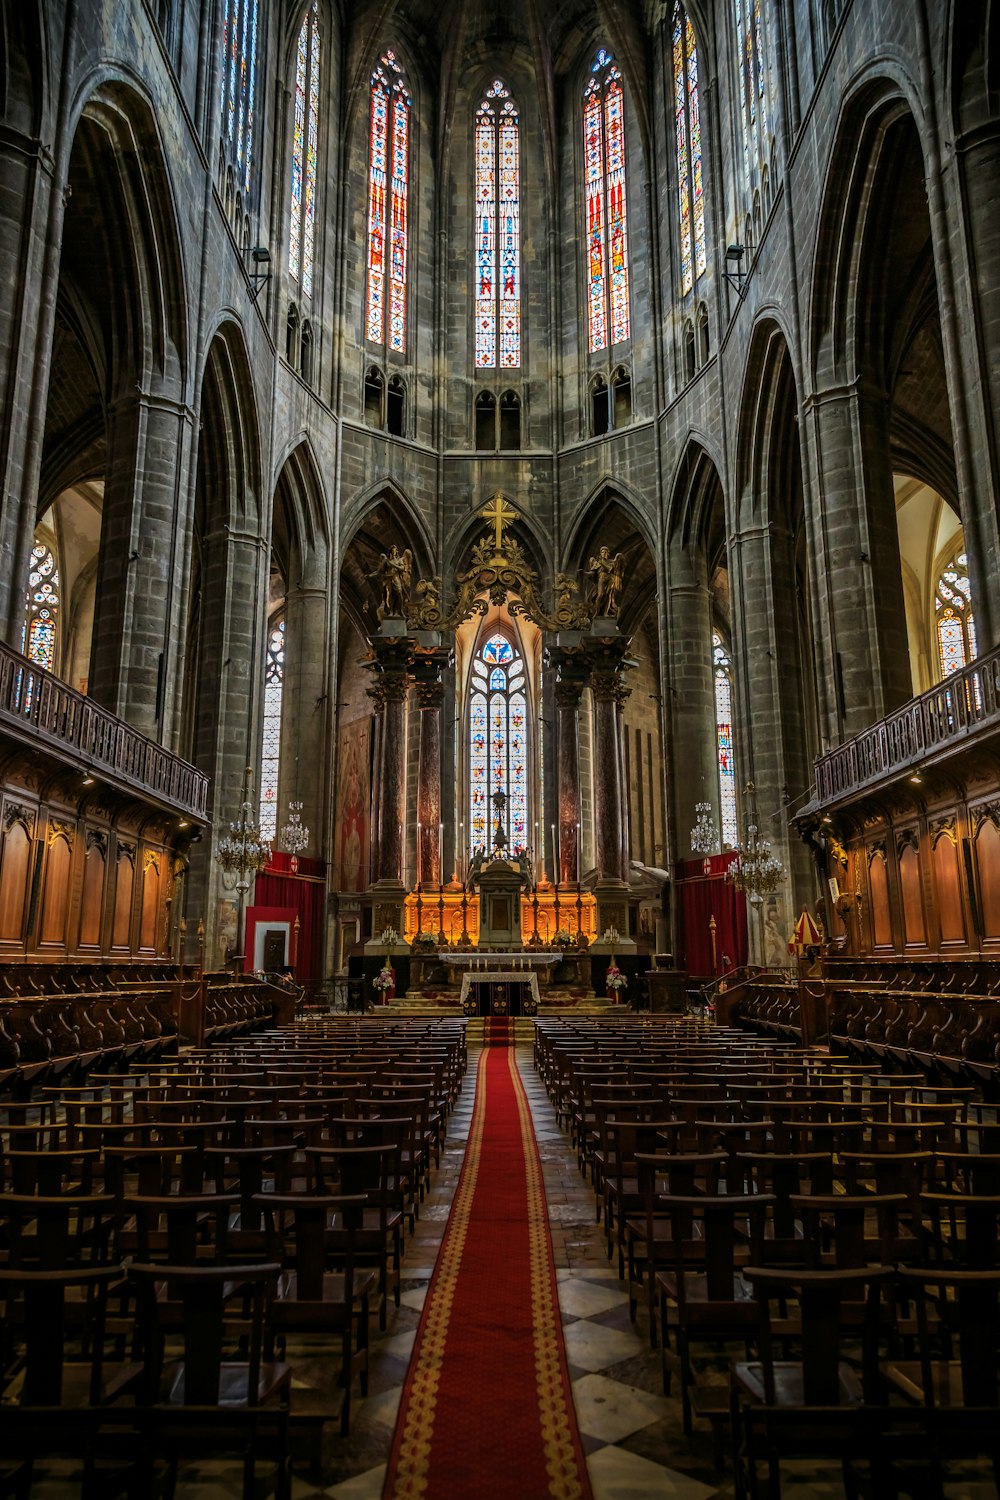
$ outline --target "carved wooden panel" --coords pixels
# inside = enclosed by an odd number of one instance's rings
[[[47,948],[57,946],[64,949],[66,945],[66,933],[70,902],[72,867],[72,825],[54,819],[49,825],[45,846],[43,880],[39,927],[39,946]]]
[[[957,845],[949,829],[940,832],[933,846],[933,868],[941,944],[965,944],[966,938],[962,892]]]
[[[899,872],[902,903],[905,942],[909,947],[926,945],[926,926],[924,912],[919,853],[917,845],[913,842],[907,842],[902,845],[899,855]]]
[[[883,852],[875,852],[870,860],[869,869],[869,885],[871,905],[873,941],[876,948],[891,947],[893,942],[887,866]]]
[[[114,910],[112,929],[112,946],[114,950],[129,951],[130,945],[132,902],[135,878],[135,846],[119,842],[116,868]]]
[[[32,841],[26,821],[16,816],[7,818],[13,804],[7,803],[4,809],[4,825],[0,850],[0,943],[23,947],[31,863]]]
[[[991,819],[986,819],[981,825],[975,846],[982,914],[982,930],[984,939],[1000,940],[1000,832]]]
[[[156,953],[160,911],[161,869],[162,860],[153,850],[145,850],[143,859],[139,946],[141,953]]]
[[[79,942],[80,947],[100,949],[102,938],[102,918],[103,914],[107,865],[107,839],[105,834],[90,830],[87,835],[87,846],[84,863]]]

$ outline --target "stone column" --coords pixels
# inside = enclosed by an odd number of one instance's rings
[[[615,692],[616,714],[616,734],[620,761],[621,813],[619,828],[620,865],[619,870],[621,879],[628,883],[630,876],[631,839],[630,832],[630,790],[628,777],[625,741],[625,704],[631,692],[620,677]]]
[[[192,409],[164,395],[141,392],[120,398],[110,409],[108,465],[102,524],[89,691],[96,700],[152,738],[161,737],[167,685],[180,671],[180,664],[170,661],[173,639],[181,637],[176,618],[183,589],[175,565],[179,535],[185,522],[187,455],[193,429]]]
[[[555,686],[555,695],[558,713],[558,760],[557,786],[559,833],[559,868],[557,873],[560,885],[576,882],[580,859],[579,838],[581,810],[579,748],[579,705],[584,683],[581,678],[561,675]]]
[[[442,884],[442,850],[440,846],[441,804],[441,706],[443,698],[443,687],[438,677],[427,680],[417,680],[416,695],[419,712],[417,811],[420,834],[417,844],[417,880],[425,887]]]
[[[591,674],[594,714],[595,863],[598,884],[621,883],[622,762],[617,694],[620,679],[616,668],[609,664],[603,664]]]
[[[673,778],[672,786],[676,854],[682,861],[697,857],[690,845],[690,832],[696,820],[695,805],[701,801],[711,803],[714,826],[719,830],[720,798],[716,736],[717,725],[712,656],[712,625],[711,598],[704,557],[676,545],[669,554],[668,573],[671,584],[667,597],[667,624],[670,647],[671,694],[670,705],[674,763],[683,773]]]
[[[406,777],[406,718],[408,679],[406,672],[395,667],[383,673],[382,683],[384,695],[382,746],[378,798],[379,882],[401,887],[404,883],[404,832]]]

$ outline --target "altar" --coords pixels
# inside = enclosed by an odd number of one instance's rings
[[[517,1016],[522,1014],[532,1015],[537,1013],[539,1001],[538,976],[534,971],[491,969],[466,971],[462,980],[460,1003],[464,1011],[469,1000],[475,1001],[475,1009],[466,1012],[480,1016],[495,1015]]]

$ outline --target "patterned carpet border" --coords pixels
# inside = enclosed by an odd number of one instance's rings
[[[592,1500],[574,1409],[566,1358],[540,1158],[525,1091],[517,1070],[515,1050],[485,1047],[479,1059],[473,1119],[459,1183],[420,1322],[403,1393],[384,1488],[384,1500],[457,1500],[475,1474],[475,1493],[483,1500],[507,1495],[542,1500]],[[523,1293],[512,1306],[503,1303],[504,1277],[497,1273],[495,1299],[482,1296],[484,1247],[488,1257],[495,1192],[502,1198],[507,1178],[517,1178],[514,1198],[522,1212],[503,1222],[505,1238],[517,1246],[516,1267]],[[485,1415],[471,1392],[464,1401],[448,1358],[449,1339],[462,1347],[458,1368],[467,1370],[472,1339],[478,1385],[485,1382],[495,1396]],[[476,1245],[463,1289],[462,1276],[470,1234]],[[444,1386],[451,1391],[445,1412],[440,1410]],[[451,1327],[457,1303],[461,1305],[460,1324]],[[496,1454],[504,1454],[503,1472],[497,1472]],[[519,1161],[513,1136],[520,1140]]]

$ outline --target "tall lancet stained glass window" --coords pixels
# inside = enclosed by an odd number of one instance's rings
[[[733,0],[737,48],[736,58],[743,125],[745,183],[748,192],[769,155],[771,130],[766,43],[766,20],[762,11],[762,0]]]
[[[630,337],[629,271],[623,86],[621,74],[610,53],[601,48],[593,64],[583,102],[589,338],[589,348],[592,353],[625,341]]]
[[[721,833],[723,848],[735,848],[738,841],[737,809],[732,721],[733,715],[731,664],[729,653],[718,634],[713,634],[713,656],[716,717],[716,748],[719,779]]]
[[[469,711],[469,741],[470,853],[481,847],[493,850],[499,820],[506,850],[528,847],[528,796],[527,693],[524,659],[504,633],[494,632],[481,645],[472,665]],[[507,797],[503,813],[498,820],[492,798],[501,790]]]
[[[943,569],[936,586],[935,597],[935,623],[940,673],[943,678],[967,666],[977,655],[975,622],[972,607],[967,555],[964,550],[957,553]]]
[[[704,194],[700,121],[698,54],[694,30],[682,7],[675,3],[672,29],[675,127],[678,187],[680,259],[682,295],[690,292],[695,281],[706,269]]]
[[[320,32],[317,0],[313,0],[306,13],[299,35],[296,58],[289,236],[289,272],[307,298],[312,294],[314,269],[320,64]]]
[[[222,72],[220,91],[221,130],[225,153],[238,171],[240,192],[250,191],[256,130],[259,0],[223,0]]]
[[[399,62],[392,50],[384,53],[371,76],[367,256],[366,339],[397,353],[405,353],[407,300],[410,131],[412,100]]]
[[[271,621],[268,632],[264,679],[263,725],[259,817],[262,836],[266,839],[274,839],[277,831],[277,814],[281,740],[282,704],[285,664],[285,622],[283,617]]]
[[[48,671],[55,671],[57,663],[58,621],[60,602],[60,578],[55,556],[47,543],[39,541],[33,546],[29,566],[26,621],[22,634],[22,650],[31,661]]]
[[[475,304],[475,367],[480,368],[517,368],[521,365],[519,117],[506,85],[497,78],[486,91],[475,115],[475,199],[476,209],[475,254],[476,293]]]

